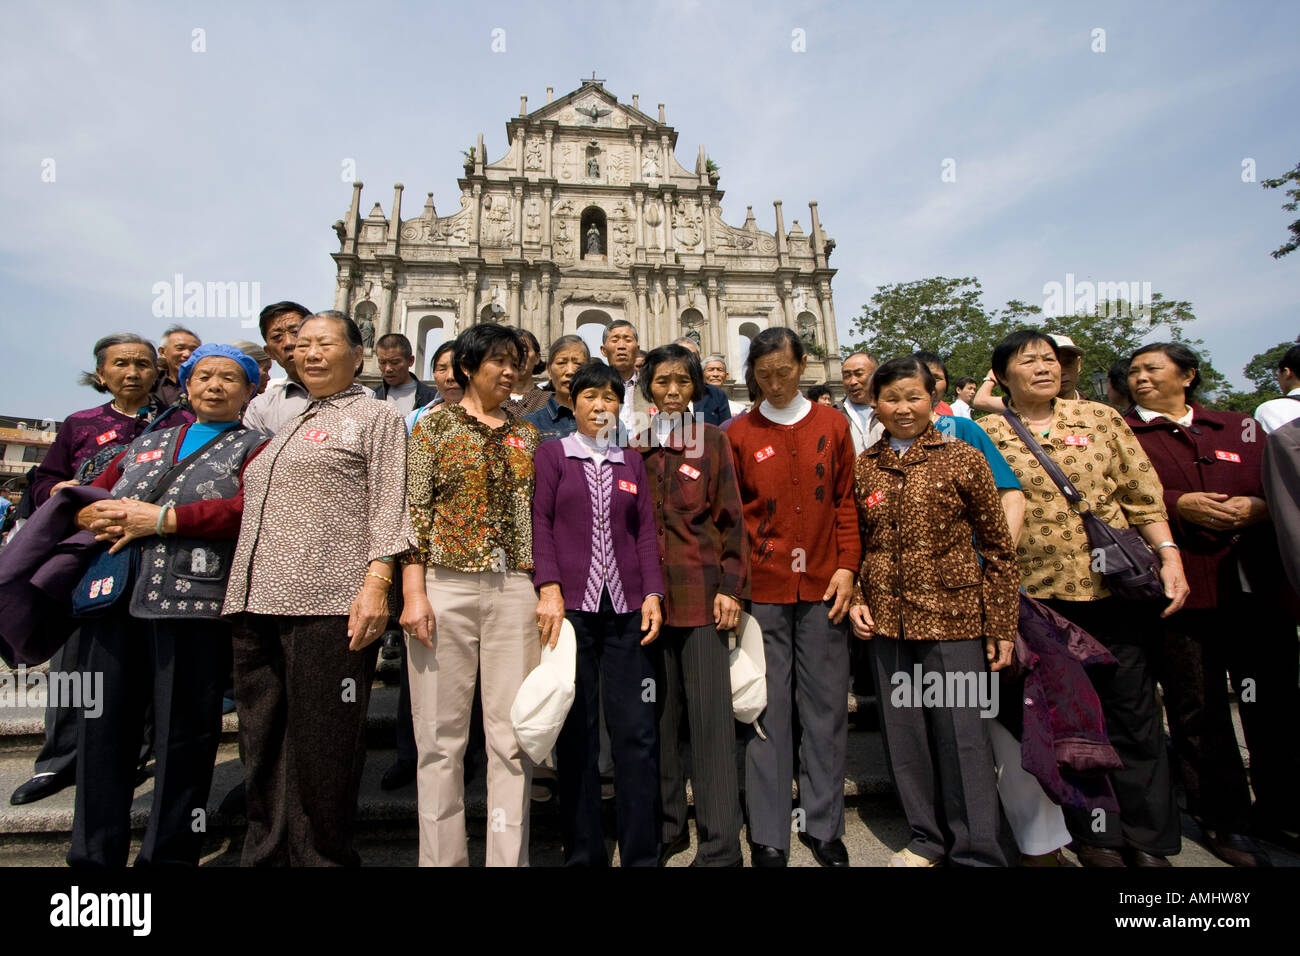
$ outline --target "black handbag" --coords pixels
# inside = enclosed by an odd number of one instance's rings
[[[1110,526],[1093,512],[1089,503],[1073,485],[1057,464],[1042,448],[1018,417],[1008,409],[1003,409],[1004,416],[1081,518],[1090,547],[1092,569],[1098,572],[1113,595],[1125,601],[1145,603],[1167,600],[1159,572],[1159,561],[1137,531],[1131,528],[1117,529]]]

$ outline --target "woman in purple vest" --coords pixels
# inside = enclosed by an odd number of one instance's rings
[[[658,746],[654,659],[648,648],[658,635],[662,621],[661,602],[664,591],[650,489],[641,455],[610,441],[626,391],[619,372],[595,360],[580,368],[569,384],[578,432],[561,439],[542,443],[534,454],[536,481],[533,503],[534,584],[540,595],[537,611],[542,642],[554,645],[566,617],[573,626],[577,643],[576,697],[558,739],[557,754],[565,864],[572,866],[607,866],[604,843],[599,772],[599,709],[603,705],[615,762],[615,794],[620,861],[623,866],[658,866],[660,846]]]
[[[195,827],[194,811],[206,808],[221,727],[222,692],[230,671],[230,625],[219,618],[243,505],[242,470],[261,448],[264,437],[239,425],[240,412],[261,379],[258,363],[230,345],[205,345],[196,350],[179,370],[180,386],[187,390],[198,422],[147,433],[130,444],[93,483],[114,496],[86,506],[77,516],[78,526],[111,543],[111,553],[134,547],[139,553],[133,580],[115,603],[83,624],[82,705],[78,721],[77,788],[69,865],[113,867],[127,863],[136,763],[147,707],[153,702],[156,732],[153,805],[137,864],[198,865],[203,829]]]

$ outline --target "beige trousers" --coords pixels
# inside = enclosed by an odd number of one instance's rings
[[[528,866],[529,851],[529,807],[532,764],[517,744],[509,714],[519,686],[541,659],[535,613],[537,599],[529,573],[521,571],[466,573],[435,565],[426,569],[426,588],[435,618],[434,649],[408,638],[410,694],[418,758],[419,865],[424,866],[467,866],[468,862],[464,799],[464,762],[476,675],[481,671],[481,691],[486,742],[487,798],[486,862],[488,866]]]

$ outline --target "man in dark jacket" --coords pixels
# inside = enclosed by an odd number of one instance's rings
[[[375,398],[394,405],[399,413],[403,416],[438,399],[437,389],[418,380],[410,373],[415,359],[409,338],[400,333],[390,333],[381,337],[375,344],[375,354],[384,381],[375,390]]]

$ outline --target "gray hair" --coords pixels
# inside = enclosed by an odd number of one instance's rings
[[[249,340],[235,340],[229,343],[229,344],[238,349],[251,358],[260,365],[271,362],[271,358],[265,351],[263,347]]]
[[[705,358],[702,364],[702,368],[713,362],[718,362],[722,363],[725,372],[727,365],[725,358],[720,354],[714,353]]]
[[[609,326],[604,329],[602,336],[602,345],[606,344],[610,335],[615,329],[625,327],[631,329],[635,341],[639,342],[639,337],[635,325],[630,321],[622,319],[618,319],[611,322]]]
[[[351,317],[344,312],[336,310],[325,310],[306,316],[299,325],[299,327],[312,319],[325,318],[339,322],[345,330],[345,338],[350,348],[359,349],[364,347],[363,339],[359,328]]]
[[[590,359],[590,349],[586,342],[581,336],[574,334],[567,334],[559,337],[551,343],[548,352],[548,364],[550,358],[552,358],[560,351],[572,347],[581,347]]]
[[[156,360],[157,350],[152,342],[134,333],[116,333],[104,337],[98,340],[93,347],[93,352],[96,372],[82,372],[78,379],[78,384],[87,385],[102,393],[108,393],[108,389],[100,382],[97,372],[103,368],[107,358],[108,349],[117,345],[145,345],[153,352]]]
[[[183,333],[189,335],[202,345],[202,341],[198,335],[188,328],[178,324],[173,324],[164,330],[160,338],[160,346],[166,346],[170,336],[176,333]]]

